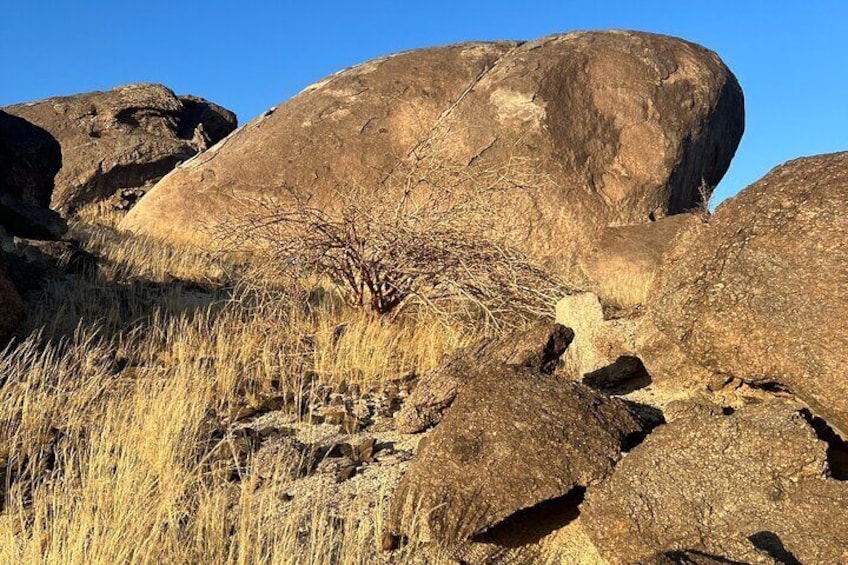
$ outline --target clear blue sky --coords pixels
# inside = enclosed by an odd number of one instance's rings
[[[845,0],[773,1],[594,1],[570,2],[504,1],[470,2],[433,0],[352,2],[281,2],[242,0],[235,2],[180,0],[0,0],[0,106],[45,97],[108,88],[130,82],[162,82],[180,93],[198,94],[235,110],[243,123],[327,74],[370,58],[400,50],[468,40],[495,39],[526,39],[579,29],[636,29],[680,36],[716,50],[738,77],[746,95],[747,131],[730,171],[715,196],[719,200],[733,194],[782,161],[799,156],[848,149],[848,4]]]

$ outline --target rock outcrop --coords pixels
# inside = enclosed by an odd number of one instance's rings
[[[848,358],[848,208],[844,203],[848,188],[848,152],[793,160],[783,165],[720,206],[710,222],[704,225],[684,252],[678,254],[663,271],[651,301],[651,318],[671,343],[679,347],[693,365],[701,365],[715,374],[735,377],[753,385],[788,389],[848,438],[848,378],[844,377]],[[661,366],[652,367],[648,355],[643,360],[652,372],[662,373]]]
[[[178,97],[170,90],[160,85],[134,84],[111,90],[50,99],[5,107],[4,111],[47,133],[61,145],[62,159],[51,201],[54,209],[71,211],[86,203],[108,197],[119,189],[137,187],[159,179],[181,162],[204,150],[225,136],[236,127],[236,117],[232,112],[197,97]],[[54,161],[43,161],[44,168],[54,166]]]
[[[656,429],[618,464],[613,474],[599,486],[589,490],[580,515],[589,537],[611,565],[644,562],[658,553],[667,556],[720,556],[728,560],[719,562],[779,563],[844,563],[848,557],[848,523],[844,519],[848,490],[848,484],[828,478],[826,448],[802,415],[789,406],[775,401],[729,411],[716,407],[690,405],[668,424]]]
[[[397,533],[425,532],[441,543],[449,545],[487,531],[515,513],[561,497],[571,497],[570,504],[575,510],[582,497],[582,490],[608,475],[623,451],[645,432],[645,426],[624,401],[610,398],[583,385],[520,367],[503,365],[489,370],[465,385],[443,420],[427,439],[395,493],[392,503],[392,525]]]
[[[168,240],[206,247],[216,244],[207,231],[217,226],[246,224],[261,200],[278,200],[284,208],[292,191],[313,196],[311,203],[331,212],[354,187],[390,188],[411,180],[438,190],[459,179],[472,186],[496,187],[489,205],[501,230],[520,234],[526,251],[565,272],[577,250],[584,249],[605,226],[637,223],[698,207],[725,172],[743,131],[743,98],[736,79],[713,52],[676,38],[633,32],[580,32],[523,43],[475,43],[413,51],[375,60],[331,76],[245,126],[213,150],[181,166],[162,180],[126,218],[122,227]]]

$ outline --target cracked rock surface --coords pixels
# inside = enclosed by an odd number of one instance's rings
[[[573,331],[560,324],[544,321],[539,321],[500,339],[487,339],[453,353],[437,368],[419,379],[411,395],[402,406],[395,419],[398,431],[402,433],[417,433],[438,424],[455,399],[460,388],[479,374],[503,364],[534,368],[545,374],[552,374],[556,369],[560,358],[572,342],[574,335]]]
[[[650,317],[674,345],[681,348],[693,365],[700,364],[715,373],[736,377],[750,383],[777,383],[790,390],[848,438],[848,378],[844,377],[848,359],[848,218],[845,196],[848,192],[848,152],[797,159],[776,168],[765,177],[722,204],[687,249],[664,269],[651,300]],[[646,365],[652,370],[652,358],[645,356]]]
[[[848,484],[828,478],[826,447],[796,409],[777,400],[745,407],[728,414],[719,407],[691,405],[670,423],[656,429],[618,464],[613,474],[599,486],[589,490],[581,517],[591,540],[611,565],[641,562],[656,554],[692,553],[696,555],[716,555],[737,562],[751,563],[790,562],[813,563],[844,563],[848,556],[848,522],[844,519],[848,497]]]

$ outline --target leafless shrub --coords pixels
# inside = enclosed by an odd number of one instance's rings
[[[348,302],[381,315],[398,312],[402,307],[421,306],[442,312],[476,313],[495,323],[515,315],[549,316],[556,298],[562,295],[562,283],[517,248],[516,239],[526,232],[517,218],[507,221],[498,213],[498,203],[527,188],[532,179],[517,160],[497,169],[469,172],[468,166],[450,166],[434,158],[419,160],[407,173],[392,172],[382,184],[372,187],[344,186],[329,194],[310,194],[288,185],[280,186],[276,198],[250,202],[243,221],[230,224],[217,233],[229,251],[247,246],[269,251],[275,266],[291,273],[308,272],[329,277]]]
[[[710,209],[710,204],[712,193],[709,186],[703,178],[698,187],[699,200],[698,205],[694,212],[700,217],[703,222],[709,222],[712,215]]]

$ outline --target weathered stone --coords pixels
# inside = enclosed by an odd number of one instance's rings
[[[794,160],[779,167],[719,207],[710,222],[702,227],[685,252],[680,252],[662,273],[651,301],[651,319],[681,353],[678,358],[713,372],[761,385],[777,383],[802,399],[818,414],[848,437],[848,378],[844,375],[848,360],[848,208],[844,203],[848,189],[848,152]],[[644,355],[643,359],[655,378],[684,378],[689,371],[652,365],[652,356]]]
[[[517,512],[566,495],[577,489],[594,484],[610,472],[626,446],[645,429],[624,401],[610,398],[583,385],[525,368],[503,365],[488,370],[464,386],[442,422],[427,439],[393,497],[391,515],[395,533],[407,533],[417,525],[443,543],[458,542],[485,531]]]
[[[477,375],[501,364],[530,367],[547,374],[554,372],[561,357],[573,339],[571,330],[559,324],[540,321],[499,339],[484,339],[477,343],[453,353],[437,368],[421,378],[395,418],[398,431],[402,433],[417,433],[437,424],[453,402],[461,386]]]
[[[86,203],[108,197],[119,189],[137,187],[162,177],[178,163],[191,157],[219,140],[236,127],[236,118],[231,112],[196,97],[177,98],[172,91],[160,85],[134,84],[111,90],[50,99],[6,107],[5,112],[23,119],[49,133],[62,146],[62,160],[51,202],[54,209],[71,211]]]
[[[842,563],[848,556],[848,523],[844,519],[848,484],[827,478],[826,448],[796,409],[776,401],[730,411],[702,406],[679,412],[669,424],[657,428],[619,463],[611,477],[598,486],[590,489],[581,516],[593,542],[611,565],[638,563],[659,552],[701,552],[747,563],[762,562],[762,552],[776,558],[790,554],[803,563]]]
[[[632,32],[580,32],[523,43],[474,43],[411,51],[363,64],[329,77],[240,129],[225,142],[167,175],[129,214],[121,226],[171,241],[206,247],[217,245],[211,233],[222,226],[235,229],[263,211],[258,203],[270,200],[285,208],[291,191],[312,196],[311,204],[331,213],[354,187],[390,187],[412,180],[437,188],[458,177],[489,188],[491,178],[499,179],[490,203],[491,216],[502,232],[520,231],[524,251],[566,273],[574,258],[606,226],[636,223],[697,207],[725,173],[743,130],[743,98],[735,78],[712,51],[672,37]]]

